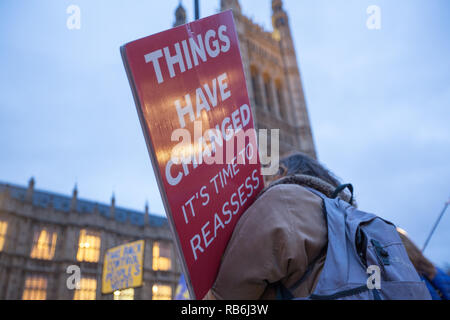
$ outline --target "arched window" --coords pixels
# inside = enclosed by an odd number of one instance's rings
[[[153,247],[153,270],[158,271],[156,270],[167,271],[171,270],[171,251],[170,244],[166,242],[154,242]]]
[[[251,81],[254,97],[255,104],[258,106],[263,106],[261,92],[258,76],[259,78],[259,73],[256,67],[252,66],[251,67]]]
[[[152,294],[153,292],[152,300],[172,300],[172,287],[169,285],[158,284],[154,284],[152,287]]]
[[[129,289],[118,290],[114,291],[114,300],[134,300],[134,288],[127,288]]]
[[[73,300],[96,300],[97,280],[94,278],[90,278],[86,277],[88,278],[82,278],[80,281],[80,289],[76,289],[74,293]]]
[[[276,88],[276,94],[280,113],[280,117],[284,119],[287,119],[287,113],[286,106],[283,93],[283,89],[282,84],[280,80],[278,80],[275,82]]]
[[[264,78],[264,90],[266,98],[267,103],[267,107],[269,111],[272,111],[273,109],[274,100],[273,99],[271,87],[271,79],[269,75],[265,73]]]
[[[31,258],[47,260],[52,260],[54,256],[55,252],[56,243],[57,237],[57,233],[48,230],[44,228],[44,229],[35,231],[33,242],[33,247],[31,253]]]
[[[101,240],[100,233],[92,230],[82,229],[80,231],[78,248],[77,257],[77,261],[98,262],[100,256]]]
[[[25,284],[23,294],[22,296],[22,300],[45,300],[47,295],[46,296],[47,290],[47,280],[45,277],[41,276],[27,276],[25,280]]]
[[[4,247],[5,242],[7,233],[8,223],[5,221],[0,221],[0,251],[2,251]]]

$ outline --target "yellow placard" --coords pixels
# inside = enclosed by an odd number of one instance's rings
[[[143,280],[143,258],[145,241],[143,240],[133,242],[115,247],[107,250],[105,256],[102,277],[102,293],[105,294],[111,293],[118,290],[142,286]]]

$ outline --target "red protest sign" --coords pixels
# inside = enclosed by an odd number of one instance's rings
[[[231,11],[227,11],[126,44],[121,49],[122,55],[134,96],[141,124],[167,214],[182,260],[187,282],[192,296],[200,300],[211,287],[216,277],[222,256],[236,223],[242,214],[251,204],[263,186],[253,122],[236,32]]]

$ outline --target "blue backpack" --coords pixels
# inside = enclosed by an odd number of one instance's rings
[[[358,210],[336,196],[348,186],[353,196],[353,187],[349,184],[338,186],[331,199],[314,189],[306,188],[323,199],[323,210],[326,218],[328,231],[328,243],[325,262],[315,289],[309,297],[301,299],[314,300],[337,299],[342,300],[359,299],[369,300],[400,299],[427,300],[432,299],[425,284],[421,279],[408,257],[406,250],[393,224],[373,214]],[[277,297],[283,299],[293,299],[292,291],[301,284],[305,277],[312,268],[312,263],[300,280],[290,288],[286,288],[280,284],[277,288]]]

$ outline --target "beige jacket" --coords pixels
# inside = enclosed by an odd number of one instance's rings
[[[239,300],[250,299],[274,299],[276,293],[274,284],[280,281],[285,287],[289,288],[301,278],[311,263],[317,258],[310,272],[299,286],[291,291],[295,297],[305,297],[311,294],[317,282],[325,260],[325,247],[327,243],[327,229],[326,222],[322,209],[322,200],[304,187],[297,184],[279,184],[265,191],[242,216],[237,224],[223,257],[221,265],[215,283],[204,299],[235,299]],[[328,185],[328,191],[334,188]],[[318,190],[326,194],[325,190]]]

